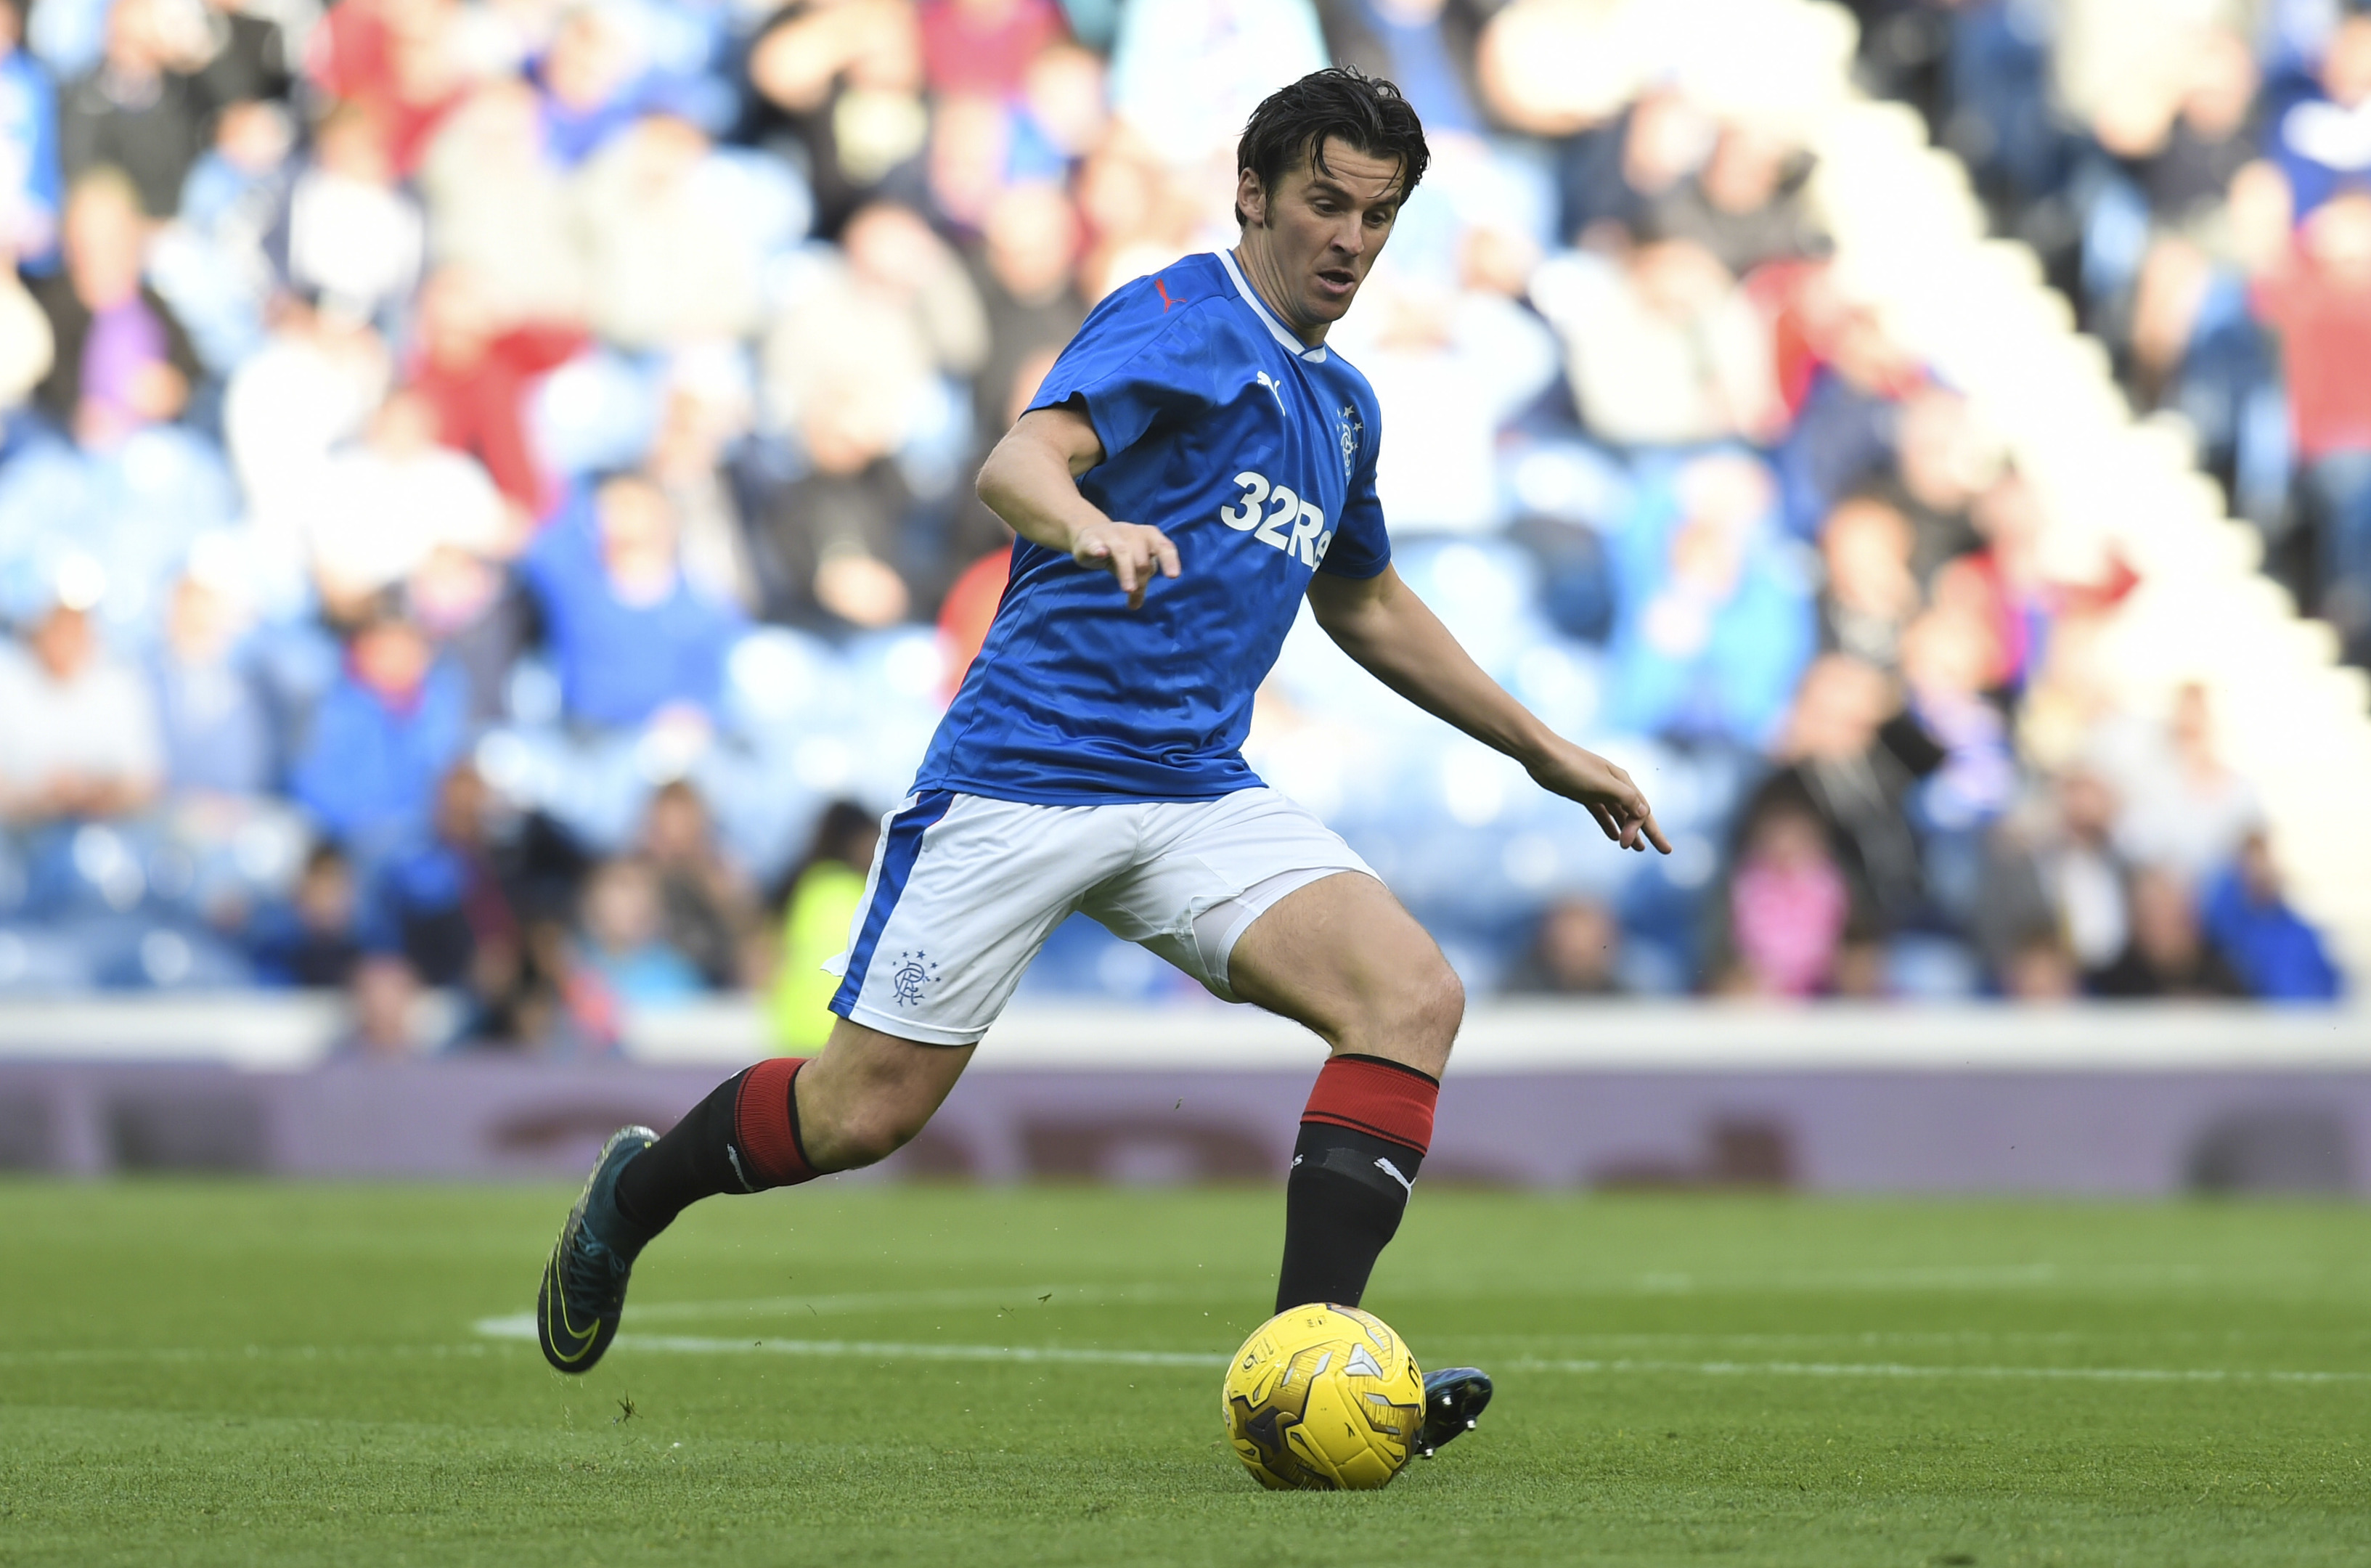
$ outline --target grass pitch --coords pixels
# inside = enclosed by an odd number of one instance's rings
[[[2106,1207],[1423,1193],[1368,1297],[1431,1365],[1473,1359],[1498,1374],[1500,1394],[1482,1430],[1371,1495],[1265,1494],[1241,1471],[1220,1434],[1219,1363],[1266,1312],[1280,1223],[1277,1193],[820,1189],[700,1205],[643,1259],[619,1346],[582,1380],[550,1374],[522,1332],[539,1262],[571,1196],[558,1189],[0,1184],[0,1562],[561,1564],[1550,1563],[2068,1564],[2371,1564],[2371,1210],[2319,1206]]]

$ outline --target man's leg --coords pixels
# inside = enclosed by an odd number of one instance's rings
[[[966,1065],[974,1047],[919,1044],[841,1019],[822,1054],[811,1060],[778,1058],[758,1064],[724,1082],[662,1138],[636,1126],[610,1137],[545,1267],[538,1298],[538,1341],[549,1363],[562,1372],[584,1373],[599,1360],[618,1330],[631,1267],[642,1248],[690,1204],[709,1196],[758,1192],[878,1161],[910,1139],[934,1113]]]
[[[1340,872],[1297,889],[1251,923],[1227,958],[1227,985],[1238,997],[1301,1022],[1333,1047],[1304,1114],[1287,1193],[1286,1241],[1277,1310],[1316,1301],[1358,1305],[1376,1259],[1398,1228],[1430,1138],[1433,1103],[1463,1009],[1463,986],[1428,935],[1377,880],[1357,872]]]
[[[839,1019],[821,1054],[811,1060],[779,1058],[758,1064],[723,1083],[664,1136],[624,1166],[616,1182],[619,1209],[645,1243],[691,1203],[709,1196],[761,1191],[875,1163],[911,1140],[945,1100],[976,1047],[919,1044]]]
[[[538,1295],[539,1335],[547,1360],[564,1372],[589,1369],[615,1334],[634,1256],[686,1206],[705,1197],[788,1185],[882,1159],[913,1136],[936,1111],[1053,928],[1075,907],[1083,890],[1124,869],[1139,840],[1141,808],[1048,808],[938,790],[917,791],[887,818],[831,1010],[840,1019],[818,1057],[762,1062],[717,1089],[664,1138],[634,1126],[611,1137],[546,1265]]]
[[[1435,1097],[1464,1007],[1463,987],[1436,944],[1376,879],[1347,870],[1298,888],[1252,922],[1225,960],[1227,986],[1238,997],[1302,1022],[1333,1047],[1306,1108],[1288,1183],[1286,1239],[1276,1305],[1278,1311],[1314,1301],[1357,1306],[1379,1254],[1395,1234],[1430,1139]],[[1414,1448],[1425,1457],[1474,1427],[1493,1396],[1492,1379],[1475,1366],[1438,1367],[1425,1377],[1425,1419]]]

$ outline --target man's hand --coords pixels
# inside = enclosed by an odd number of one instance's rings
[[[1555,740],[1544,755],[1527,766],[1530,776],[1543,788],[1584,804],[1608,838],[1625,848],[1642,852],[1649,846],[1668,856],[1672,847],[1655,820],[1650,805],[1626,771],[1604,758],[1559,738]]]
[[[1070,554],[1076,565],[1113,574],[1132,609],[1141,608],[1147,589],[1156,572],[1173,579],[1181,575],[1180,559],[1173,542],[1156,527],[1112,520],[1080,493],[1076,478],[1105,460],[1105,454],[1082,403],[1075,403],[1025,412],[991,452],[977,480],[979,498],[1022,537]]]
[[[1308,599],[1320,627],[1355,661],[1405,698],[1501,753],[1522,762],[1532,779],[1544,789],[1584,804],[1608,837],[1625,848],[1642,851],[1649,845],[1667,855],[1671,849],[1642,793],[1623,768],[1557,736],[1483,672],[1394,569],[1388,566],[1371,579],[1350,579],[1318,573],[1308,587]]]
[[[1110,571],[1127,595],[1129,609],[1139,609],[1155,571],[1173,580],[1181,574],[1181,562],[1174,544],[1160,529],[1148,525],[1105,521],[1090,524],[1078,531],[1071,543],[1071,557],[1079,566]]]

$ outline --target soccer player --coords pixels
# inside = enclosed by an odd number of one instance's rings
[[[1253,774],[1240,755],[1255,698],[1305,596],[1324,632],[1408,700],[1522,763],[1539,785],[1580,802],[1623,848],[1670,850],[1644,796],[1623,769],[1556,735],[1486,675],[1394,571],[1375,480],[1382,420],[1367,380],[1326,348],[1428,161],[1418,117],[1391,84],[1329,68],[1284,87],[1256,108],[1238,146],[1237,248],[1187,258],[1119,289],[1095,309],[980,472],[977,492],[1019,535],[1002,605],[906,797],[885,820],[819,1055],[763,1061],[725,1082],[663,1136],[631,1126],[609,1139],[545,1267],[537,1312],[544,1355],[564,1373],[593,1366],[617,1331],[632,1260],[687,1205],[878,1162],[918,1134],[944,1099],[1053,928],[1078,909],[1177,965],[1222,999],[1255,1004],[1304,1024],[1332,1047],[1307,1104],[1289,1177],[1278,1310],[1319,1301],[1356,1306],[1413,1193],[1464,997],[1437,945],[1338,836]],[[1455,1367],[1428,1378],[1422,1452],[1467,1429],[1490,1393],[1481,1372]]]

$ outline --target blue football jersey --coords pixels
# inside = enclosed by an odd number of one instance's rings
[[[1158,526],[1178,548],[1182,575],[1153,578],[1141,608],[1132,612],[1110,574],[1076,566],[1069,555],[1024,540],[1016,543],[1009,583],[982,650],[935,735],[915,785],[1044,805],[1210,799],[1260,783],[1241,755],[1256,687],[1274,664],[1313,571],[1371,579],[1391,558],[1375,481],[1381,411],[1366,378],[1326,348],[1308,349],[1260,302],[1231,254],[1200,254],[1118,289],[1092,313],[1037,392],[1032,409],[1082,404],[1106,455],[1079,480],[1081,494],[1116,520]]]

